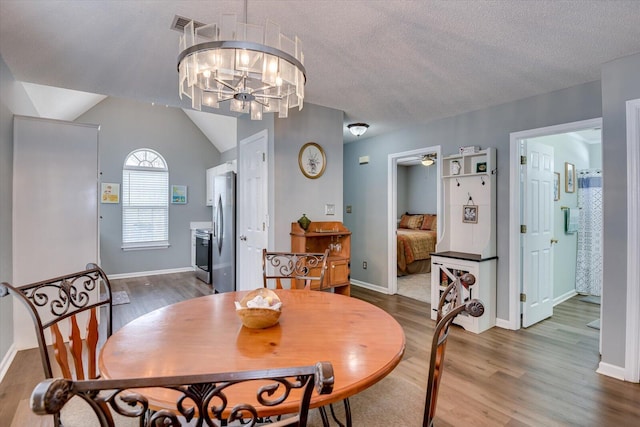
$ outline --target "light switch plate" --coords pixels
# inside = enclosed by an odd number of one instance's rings
[[[326,204],[325,207],[325,214],[328,215],[335,215],[335,204]]]

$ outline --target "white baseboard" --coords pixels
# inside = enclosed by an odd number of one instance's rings
[[[625,368],[617,366],[602,362],[600,362],[598,368],[596,372],[603,375],[615,378],[621,380],[625,381]]]
[[[388,288],[382,287],[378,285],[374,285],[369,283],[351,279],[351,284],[360,287],[378,292],[389,295],[390,294]]]
[[[17,350],[15,344],[12,344],[9,349],[0,363],[0,381],[1,383],[8,370],[11,364],[17,353]]]
[[[108,274],[109,279],[118,279],[139,277],[156,275],[177,273],[194,271],[192,266],[187,267],[177,268],[173,269],[159,270],[141,272],[137,272],[116,274]]]
[[[572,290],[562,295],[555,298],[554,297],[553,304],[554,307],[559,304],[566,301],[571,298],[579,294],[574,290]]]
[[[511,330],[516,330],[518,329],[514,327],[509,320],[505,319],[496,318],[496,325],[494,326],[501,328]]]

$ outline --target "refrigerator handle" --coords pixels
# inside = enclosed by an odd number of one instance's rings
[[[222,250],[223,230],[224,230],[223,226],[223,222],[222,199],[220,194],[217,206],[216,218],[216,222],[215,226],[217,243],[219,254]]]

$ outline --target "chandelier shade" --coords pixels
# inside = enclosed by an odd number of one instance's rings
[[[366,132],[369,127],[369,125],[365,123],[354,123],[347,125],[347,126],[349,130],[354,136],[358,137],[362,135]]]
[[[287,118],[289,108],[303,108],[306,73],[301,40],[297,37],[291,39],[282,34],[278,25],[268,20],[265,27],[238,21],[235,14],[222,14],[219,23],[198,26],[191,20],[184,28],[184,33],[180,39],[180,52],[178,57],[179,91],[181,100],[184,95],[191,99],[193,109],[201,111],[202,107],[219,108],[220,104],[229,100],[231,111],[250,114],[252,120],[261,120],[264,113],[278,113],[279,118]]]

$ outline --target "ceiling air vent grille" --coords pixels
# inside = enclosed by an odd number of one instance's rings
[[[191,19],[177,15],[174,16],[170,29],[182,32],[184,31],[184,27],[193,19]],[[204,23],[199,23],[201,22],[194,21],[195,28],[201,27],[205,25]]]

